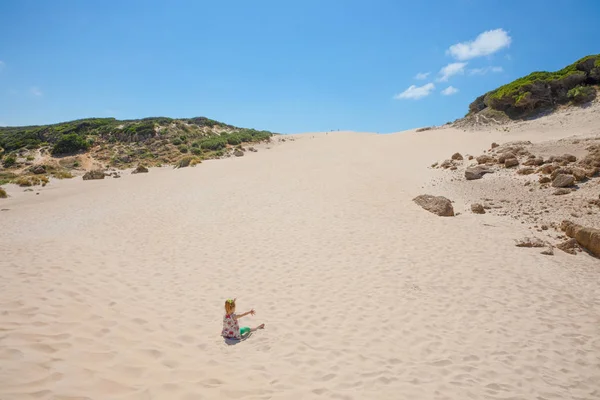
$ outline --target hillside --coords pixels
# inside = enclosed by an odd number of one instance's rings
[[[240,128],[203,117],[180,119],[156,117],[136,120],[117,120],[113,118],[91,118],[50,125],[15,127],[0,127],[0,184],[8,182],[42,184],[47,180],[47,175],[59,178],[71,177],[76,170],[105,169],[111,168],[118,169],[128,168],[141,164],[147,166],[198,163],[204,160],[229,156],[236,148],[241,151],[245,150],[242,145],[269,141],[274,132]]]
[[[589,55],[558,71],[554,72],[538,71],[516,80],[480,96],[469,105],[469,112],[465,118],[472,117],[477,114],[484,119],[501,119],[505,118],[520,119],[544,111],[552,110],[560,105],[567,104],[581,105],[592,101],[596,96],[597,86],[600,82],[600,55]]]

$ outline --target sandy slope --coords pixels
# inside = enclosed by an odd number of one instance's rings
[[[148,174],[98,181],[62,181],[42,189],[40,196],[9,187],[10,199],[0,202],[0,233],[0,399],[316,399],[600,399],[600,262],[582,253],[575,257],[559,252],[553,257],[514,247],[513,239],[528,233],[527,227],[506,217],[464,214],[454,218],[439,218],[419,208],[410,200],[442,172],[426,166],[457,151],[479,155],[493,141],[544,139],[542,130],[536,127],[508,132],[466,132],[449,129],[388,135],[341,133],[307,135],[242,158],[208,162],[184,170],[154,169]],[[237,295],[240,311],[254,307],[258,314],[245,321],[250,324],[266,323],[267,328],[239,345],[227,346],[220,336],[223,300]],[[577,134],[591,133],[597,126],[593,120],[579,124]],[[569,136],[576,132],[555,130],[552,137]]]

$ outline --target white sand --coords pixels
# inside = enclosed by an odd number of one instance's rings
[[[456,152],[479,154],[493,141],[544,140],[544,129],[532,125],[514,132],[465,132],[451,129],[384,135],[348,133],[310,134],[242,158],[208,162],[183,170],[153,169],[148,173],[98,181],[53,181],[40,195],[7,186],[11,198],[0,202],[0,237],[0,399],[312,399],[600,399],[600,262],[585,254],[544,256],[538,251],[514,247],[514,239],[530,233],[525,226],[508,218],[466,213],[454,218],[440,218],[421,209],[411,201],[427,183],[444,172],[426,167]],[[239,345],[227,346],[220,336],[224,299],[237,296],[239,312],[254,307],[258,315],[242,320],[243,325],[265,322],[267,327]],[[576,131],[553,129],[552,139],[597,131],[597,118],[581,122]]]

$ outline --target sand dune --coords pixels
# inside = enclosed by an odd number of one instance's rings
[[[552,257],[514,247],[513,239],[529,233],[526,226],[505,217],[464,213],[454,218],[440,218],[421,209],[410,200],[442,172],[426,167],[456,151],[478,154],[493,141],[547,140],[540,121],[509,132],[490,131],[470,132],[449,129],[382,135],[343,132],[303,135],[241,158],[207,162],[194,168],[175,170],[166,168],[113,180],[52,182],[37,195],[7,186],[11,198],[0,203],[0,252],[0,399],[375,399],[592,399],[600,397],[600,263],[583,253],[575,258],[561,252]],[[220,338],[223,300],[236,295],[240,309],[256,308],[257,314],[243,323],[266,323],[266,329],[231,347]],[[598,124],[591,118],[568,130],[551,125],[551,138],[597,133]],[[431,194],[444,194],[444,186],[427,187]]]

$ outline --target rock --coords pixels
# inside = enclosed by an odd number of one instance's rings
[[[559,168],[559,166],[554,164],[547,164],[538,169],[539,174],[540,173],[546,174],[550,174],[554,171]]]
[[[452,204],[450,200],[442,196],[420,195],[413,199],[414,202],[426,210],[439,216],[454,216],[454,212]]]
[[[471,211],[476,214],[485,214],[486,212],[483,206],[484,205],[482,205],[478,203],[475,203],[471,205]]]
[[[572,169],[571,167],[572,174],[576,181],[582,181],[586,179],[587,177],[587,172],[585,169],[578,167],[573,167]]]
[[[563,195],[570,194],[571,192],[571,190],[567,188],[558,188],[560,189],[556,189],[553,193],[553,195]]]
[[[146,167],[142,165],[138,165],[132,172],[132,174],[144,173],[148,173],[150,171]]]
[[[46,167],[43,165],[36,165],[29,168],[29,171],[33,173],[34,174],[42,174],[46,173]]]
[[[576,255],[577,251],[579,251],[580,247],[576,239],[572,238],[571,238],[555,246],[557,248],[569,254]]]
[[[499,147],[499,144],[498,144],[494,142],[491,144],[491,148],[493,149]]]
[[[535,171],[535,169],[531,167],[526,167],[519,169],[517,172],[517,174],[524,175],[529,175],[534,173]]]
[[[569,187],[574,185],[575,179],[572,175],[560,174],[553,179],[552,186],[556,188],[562,188]]]
[[[580,246],[584,248],[597,257],[600,257],[600,230],[595,228],[585,227],[566,220],[561,223],[561,229],[565,232],[568,237],[575,239]]]
[[[471,155],[469,155],[468,158],[468,160],[472,160],[475,158]]]
[[[432,164],[431,167],[432,168],[436,168],[438,166],[438,162],[436,162]]]
[[[560,167],[551,172],[551,178],[554,180],[559,174],[570,175],[572,175],[572,168],[564,167]]]
[[[481,179],[485,174],[489,173],[493,173],[494,172],[490,169],[486,167],[482,166],[474,166],[472,167],[468,167],[465,171],[465,178],[468,180],[472,180]]]
[[[534,157],[536,158],[531,158],[527,160],[524,164],[526,166],[540,166],[544,164],[544,162],[543,158],[539,157]]]
[[[517,159],[515,158],[509,158],[505,160],[504,164],[506,168],[514,167],[519,165],[519,163]]]
[[[249,147],[249,151],[253,152],[257,152],[258,150],[253,147]]]
[[[244,152],[238,149],[237,148],[234,152],[234,154],[236,157],[240,157],[244,156]]]
[[[532,237],[526,237],[524,238],[516,241],[516,246],[519,247],[535,248],[546,247],[547,243],[544,241],[538,238]]]
[[[568,154],[566,154],[562,156],[563,159],[569,162],[576,162],[577,160],[577,159],[574,155]]]
[[[449,168],[453,166],[453,162],[450,160],[444,160],[440,166],[440,167],[445,169]]]
[[[457,166],[454,166],[450,167],[450,170],[457,170],[458,169]]]
[[[546,249],[541,252],[540,254],[545,255],[553,256],[554,255],[553,246],[549,245]]]
[[[494,164],[496,161],[496,159],[488,155],[482,155],[476,158],[478,164]]]
[[[99,170],[93,170],[86,172],[83,176],[83,180],[88,180],[103,179],[105,178],[105,174],[103,171]]]
[[[551,178],[547,176],[541,176],[539,179],[539,183],[542,184],[548,183],[552,182]]]
[[[505,163],[507,159],[516,158],[515,154],[514,154],[511,152],[503,152],[498,158],[498,162],[502,164],[504,164]]]
[[[451,158],[453,160],[459,160],[459,161],[463,160],[463,156],[460,153],[456,152],[458,153],[454,153]]]

